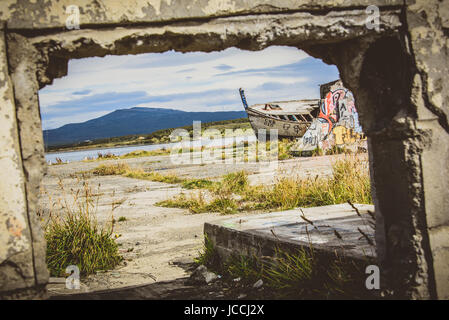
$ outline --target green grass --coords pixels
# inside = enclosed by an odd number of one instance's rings
[[[214,197],[212,201],[206,201],[203,191],[198,192],[187,196],[183,193],[172,199],[169,199],[156,203],[157,206],[165,207],[178,208],[188,209],[192,213],[196,214],[210,212],[219,212],[223,214],[231,214],[237,212],[238,207],[236,202],[231,198],[224,195],[219,195]]]
[[[348,158],[334,162],[332,168],[332,177],[319,177],[302,179],[286,178],[280,179],[274,186],[270,187],[259,186],[249,188],[244,195],[244,199],[254,204],[255,208],[262,209],[289,209],[297,207],[308,207],[338,204],[348,202],[370,204],[372,203],[370,183],[367,164],[354,158]]]
[[[215,182],[205,179],[188,179],[182,182],[182,187],[186,189],[208,189],[213,187],[214,183]]]
[[[249,187],[248,176],[246,172],[244,171],[237,171],[239,172],[234,172],[227,174],[222,177],[221,183],[217,184],[217,189],[221,192],[237,193],[238,194],[243,192]]]
[[[219,256],[212,241],[209,238],[207,234],[205,234],[204,237],[204,244],[203,248],[199,252],[199,253],[198,257],[194,258],[194,262],[198,265],[215,266],[219,264]]]
[[[175,184],[181,183],[185,181],[185,179],[180,178],[177,176],[173,174],[168,174],[164,175],[157,172],[151,171],[153,172],[144,172],[146,171],[135,169],[137,170],[129,170],[122,174],[126,177],[153,181],[166,183]]]
[[[303,178],[285,177],[280,179],[273,185],[261,185],[251,186],[248,181],[248,174],[243,171],[233,172],[223,176],[220,181],[213,181],[205,179],[188,179],[179,177],[174,174],[162,174],[158,172],[146,172],[140,169],[130,169],[126,164],[118,163],[100,165],[91,172],[97,175],[122,175],[127,177],[180,185],[186,189],[198,189],[199,192],[188,195],[183,193],[174,198],[156,203],[160,206],[190,209],[190,213],[219,212],[226,215],[241,211],[262,210],[285,210],[297,207],[311,207],[345,203],[346,202],[372,204],[369,173],[367,163],[356,156],[348,156],[341,160],[337,160],[332,166],[332,176],[328,177]]]
[[[206,201],[205,201],[202,193],[195,194],[188,197],[183,193],[182,193],[173,199],[169,199],[156,203],[157,206],[175,208],[189,209],[190,212],[195,213],[200,213],[207,212],[208,209]]]
[[[332,148],[325,150],[325,154],[328,155],[346,154],[352,154],[353,152],[349,149],[344,146],[338,146],[334,145]]]
[[[171,153],[170,149],[157,149],[155,150],[147,151],[143,150],[139,150],[128,153],[123,155],[118,158],[122,159],[135,158],[142,157],[159,156],[164,155],[168,155]]]
[[[195,260],[196,264],[203,264],[213,271],[222,275],[225,280],[230,281],[238,277],[244,285],[250,286],[258,280],[263,280],[265,286],[280,297],[311,299],[340,299],[373,298],[364,285],[366,276],[364,272],[364,266],[373,262],[368,260],[360,262],[355,262],[337,254],[322,255],[316,253],[312,247],[298,249],[294,252],[288,252],[277,248],[273,256],[265,256],[261,258],[256,256],[233,255],[224,261],[221,260],[212,242],[205,234],[204,246]]]
[[[160,182],[172,184],[181,184],[183,188],[188,189],[204,189],[213,188],[215,182],[205,179],[199,179],[181,178],[174,174],[163,174],[154,171],[146,172],[141,169],[131,169],[127,164],[121,163],[114,163],[110,164],[102,164],[90,171],[95,175],[103,176],[108,175],[120,175],[131,178]]]
[[[110,175],[122,175],[128,172],[130,169],[128,165],[124,163],[116,163],[112,164],[102,164],[91,171],[95,175],[103,176]]]
[[[283,139],[279,141],[278,142],[278,159],[280,160],[284,160],[293,158],[292,154],[290,151],[291,147],[295,144],[295,141],[294,140]]]
[[[201,189],[201,187],[208,190],[211,194],[213,198],[209,201],[206,201],[204,192],[200,190],[196,193],[188,195],[183,193],[172,199],[170,199],[156,203],[156,205],[164,207],[184,208],[189,210],[192,213],[219,212],[223,214],[230,214],[238,212],[238,203],[234,198],[233,194],[241,192],[248,187],[248,183],[247,174],[243,171],[242,171],[225,174],[220,181],[216,182],[201,179],[185,181],[182,185],[187,187],[187,189]]]
[[[184,183],[190,183],[192,188],[195,183],[199,186],[203,186],[207,184],[207,180],[202,181],[194,180],[189,180],[181,178],[173,174],[162,174],[154,171],[146,172],[141,169],[131,169],[127,164],[123,163],[115,163],[111,164],[102,164],[92,170],[92,174],[101,176],[112,175],[120,175],[131,178],[161,182],[173,184]]]
[[[332,167],[333,176],[298,179],[288,177],[279,179],[273,186],[259,185],[253,186],[249,185],[247,174],[243,171],[227,174],[218,182],[208,183],[205,187],[208,194],[199,193],[188,195],[182,194],[175,198],[156,204],[161,206],[183,208],[189,209],[192,213],[215,212],[226,214],[235,213],[239,211],[264,210],[286,210],[298,207],[310,207],[346,203],[346,202],[372,204],[370,181],[367,164],[352,156],[335,162]]]
[[[81,275],[88,275],[100,270],[106,270],[114,268],[122,259],[118,252],[118,246],[113,236],[113,223],[101,226],[96,220],[94,216],[95,208],[98,202],[85,180],[79,189],[70,191],[74,201],[64,200],[62,208],[57,214],[52,214],[45,225],[44,230],[45,239],[47,243],[46,258],[48,268],[52,276],[65,276],[65,270],[68,265],[78,265]]]

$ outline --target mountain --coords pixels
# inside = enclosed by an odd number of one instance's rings
[[[52,146],[75,143],[90,140],[136,134],[148,134],[161,129],[174,128],[188,125],[192,125],[193,121],[199,120],[205,123],[207,122],[236,119],[246,117],[246,112],[242,111],[210,112],[188,112],[172,109],[135,107],[128,109],[119,109],[103,116],[80,123],[67,124],[57,129],[43,130],[45,146]]]

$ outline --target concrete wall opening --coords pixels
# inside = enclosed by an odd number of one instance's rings
[[[262,159],[251,159],[247,148],[257,140],[241,103],[238,88],[244,86],[250,104],[306,99],[314,101],[316,110],[320,109],[320,94],[325,96],[329,92],[320,93],[320,84],[331,82],[339,78],[337,67],[326,64],[293,47],[272,46],[255,52],[230,48],[220,52],[202,53],[186,53],[170,52],[129,56],[110,56],[69,61],[68,75],[39,90],[40,107],[46,153],[47,173],[41,183],[37,213],[43,224],[47,237],[47,247],[52,248],[51,225],[80,208],[83,212],[91,209],[91,218],[108,228],[120,246],[119,251],[125,260],[112,270],[83,277],[82,282],[92,290],[106,289],[171,280],[185,276],[182,266],[188,266],[201,247],[203,224],[223,219],[223,214],[235,214],[243,219],[249,214],[292,209],[298,206],[334,204],[331,200],[313,203],[295,194],[277,203],[265,202],[266,193],[284,192],[291,186],[309,180],[326,182],[332,175],[332,166],[347,154],[361,151],[328,148],[318,152],[323,145],[312,145],[316,162],[288,152],[299,140],[281,140],[279,148],[286,149],[276,158],[282,162],[269,171]],[[212,127],[224,135],[224,130],[247,132],[250,136],[236,135],[234,139],[217,147],[228,147],[241,138],[248,140],[248,144],[232,148],[231,153],[242,153],[243,158],[228,162],[219,154],[218,159],[202,158],[200,162],[172,163],[170,156],[170,129],[163,135],[147,139],[147,135],[158,129],[169,129],[192,124],[202,119],[203,133],[210,120],[239,120],[229,123],[219,123]],[[366,150],[356,158],[365,180],[360,186],[367,187],[359,198],[341,199],[334,203],[343,203],[347,200],[357,203],[371,203]],[[230,194],[213,191],[212,186],[233,175],[237,178],[240,173],[246,189]],[[52,256],[48,261],[52,276],[60,276],[67,266],[57,265],[68,262],[58,261]],[[152,117],[169,124],[155,128],[150,116],[142,128],[137,127],[145,109],[152,112]],[[127,167],[105,173],[102,169],[120,167]],[[218,205],[224,198],[228,205]],[[53,255],[52,249],[47,249],[47,255]],[[191,116],[184,112],[198,112]],[[136,118],[133,112],[141,112]],[[236,197],[248,197],[238,201]],[[318,111],[312,117],[318,118]],[[238,186],[229,184],[232,189]],[[122,131],[128,129],[141,131]]]
[[[198,52],[188,53],[171,52],[131,56],[107,56],[103,58],[73,60],[69,61],[69,75],[40,90],[39,93],[45,145],[52,147],[63,144],[116,136],[147,134],[166,127],[158,123],[156,127],[140,128],[124,128],[114,133],[90,132],[86,127],[86,134],[82,136],[80,130],[70,133],[81,136],[73,140],[63,137],[63,132],[59,132],[59,137],[52,137],[58,132],[46,130],[58,128],[67,123],[81,122],[102,116],[118,109],[126,109],[132,107],[159,107],[184,111],[207,112],[244,111],[237,88],[243,87],[248,92],[250,104],[287,100],[289,96],[293,99],[314,99],[319,97],[319,84],[338,79],[339,75],[335,67],[330,67],[295,48],[273,46],[258,52],[243,51],[235,48],[230,48],[221,52],[207,53]],[[167,116],[167,120],[175,121],[173,127],[180,126],[185,119]],[[216,120],[221,120],[218,115]]]
[[[447,9],[444,2],[434,1],[421,5],[409,5],[400,1],[392,3],[377,2],[381,14],[376,28],[368,27],[364,1],[351,1],[336,10],[327,3],[318,8],[311,3],[293,5],[282,2],[255,8],[238,1],[235,6],[219,5],[193,5],[195,18],[175,6],[160,7],[147,15],[128,12],[120,17],[108,6],[100,16],[96,5],[89,12],[84,30],[62,31],[64,18],[62,4],[39,13],[57,18],[35,21],[26,17],[35,15],[30,8],[5,9],[8,28],[2,28],[1,61],[5,107],[2,146],[7,151],[2,159],[7,175],[2,176],[1,193],[4,197],[2,225],[8,237],[2,240],[1,261],[2,291],[7,295],[40,295],[49,277],[45,264],[45,243],[35,215],[40,181],[45,167],[44,151],[39,112],[38,89],[67,73],[67,60],[95,56],[163,52],[169,50],[210,52],[232,47],[250,50],[260,50],[271,45],[286,45],[300,48],[309,54],[338,67],[345,86],[353,92],[358,103],[361,123],[368,137],[371,176],[376,214],[376,239],[384,294],[405,298],[448,298],[447,200],[448,181],[439,179],[448,170],[447,80]]]

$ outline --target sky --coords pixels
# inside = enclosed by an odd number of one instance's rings
[[[238,90],[241,86],[245,91],[249,105],[273,101],[315,98],[319,98],[319,84],[338,79],[339,73],[337,67],[324,64],[321,60],[313,58],[297,48],[273,46],[260,51],[254,52],[231,48],[218,52],[206,53],[201,52],[181,53],[172,51],[135,55],[96,57],[69,61],[68,75],[59,79],[39,91],[39,96],[43,129],[53,129],[68,123],[82,122],[102,116],[115,110],[136,107],[152,107],[176,109],[186,111],[244,111]]]

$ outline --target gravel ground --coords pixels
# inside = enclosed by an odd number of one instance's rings
[[[97,176],[87,175],[86,179],[96,191],[98,187],[99,199],[96,215],[99,222],[111,221],[112,214],[117,221],[119,217],[125,217],[126,221],[116,223],[114,232],[121,235],[117,240],[120,245],[120,250],[125,259],[122,264],[114,270],[98,273],[82,280],[83,286],[81,291],[93,291],[164,282],[177,283],[190,274],[182,265],[191,262],[201,248],[203,239],[202,235],[204,223],[224,218],[218,213],[191,214],[185,209],[166,208],[155,206],[157,202],[171,198],[183,191],[181,187],[177,185],[141,180],[118,176]],[[172,173],[182,177],[201,178],[217,178],[227,173],[243,170],[249,173],[249,179],[252,184],[270,184],[280,177],[297,175],[301,177],[331,174],[331,164],[344,155],[303,158],[296,158],[279,162],[279,167],[275,171],[266,164],[243,163],[235,164],[173,164],[168,156],[159,156],[121,160],[107,160],[91,162],[75,162],[67,164],[49,166],[41,186],[40,208],[43,216],[58,208],[52,205],[65,197],[58,184],[61,178],[65,191],[80,185],[76,177],[79,173],[91,170],[102,163],[125,162],[132,168],[141,168],[145,170],[157,170],[164,174]],[[49,289],[52,294],[66,293],[62,285],[49,285]],[[236,216],[246,216],[252,213],[241,213]],[[113,205],[118,207],[112,211]]]

